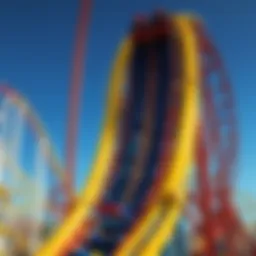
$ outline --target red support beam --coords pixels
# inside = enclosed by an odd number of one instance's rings
[[[66,177],[65,186],[66,196],[68,200],[68,204],[72,203],[74,195],[74,181],[76,165],[77,134],[78,132],[79,119],[79,115],[83,82],[85,67],[85,55],[87,39],[87,35],[89,26],[89,22],[91,10],[91,0],[82,0],[80,8],[79,7],[80,12],[79,16],[75,41],[73,63],[73,70],[71,75],[71,79],[69,96],[68,113],[66,154]]]

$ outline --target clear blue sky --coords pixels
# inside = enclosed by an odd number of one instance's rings
[[[256,172],[255,167],[256,137],[255,133],[256,129],[256,74],[255,70],[256,64],[256,14],[256,2],[252,0],[208,0],[139,0],[98,0],[94,1],[93,14],[90,30],[86,71],[85,89],[83,93],[83,100],[79,144],[78,165],[79,177],[87,174],[94,152],[102,117],[108,75],[111,62],[118,44],[129,28],[133,15],[139,12],[147,13],[158,7],[164,7],[171,11],[192,11],[201,15],[205,21],[210,33],[221,52],[231,76],[237,104],[241,143],[238,168],[239,174],[239,187],[256,195]],[[48,129],[59,152],[63,157],[67,109],[67,97],[70,74],[76,17],[78,10],[78,0],[45,0],[41,1],[27,0],[0,0],[0,80],[9,81],[12,85],[26,96],[37,111]]]

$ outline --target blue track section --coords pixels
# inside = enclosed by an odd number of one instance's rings
[[[145,101],[145,87],[147,76],[148,55],[149,47],[144,45],[141,45],[134,48],[134,57],[132,61],[131,70],[132,79],[131,82],[134,87],[132,98],[134,99],[132,109],[131,128],[131,136],[129,141],[124,152],[120,170],[117,171],[117,177],[115,182],[113,186],[110,191],[109,199],[112,201],[119,202],[123,192],[126,183],[129,182],[130,168],[131,170],[134,160],[136,159],[139,140],[138,139],[141,132],[143,120],[144,107]]]
[[[71,256],[83,256],[90,255],[85,251],[96,251],[100,252],[104,255],[111,255],[114,249],[132,225],[140,213],[142,204],[146,199],[147,194],[151,188],[157,175],[156,171],[159,163],[163,144],[163,135],[168,106],[170,99],[171,81],[176,77],[174,71],[177,68],[173,66],[176,55],[175,51],[176,47],[170,46],[170,41],[168,36],[161,36],[148,43],[135,43],[130,69],[130,76],[129,97],[131,101],[129,112],[129,126],[126,127],[127,131],[127,143],[122,152],[120,166],[115,175],[112,185],[104,198],[105,205],[109,203],[119,205],[123,205],[124,209],[123,214],[116,216],[107,215],[101,216],[101,220],[90,240],[80,251],[74,252]],[[143,176],[135,191],[135,195],[129,205],[124,205],[121,200],[124,190],[129,182],[132,174],[131,171],[134,163],[139,154],[138,150],[140,141],[139,138],[142,132],[142,126],[145,115],[148,111],[145,106],[147,94],[148,76],[152,58],[154,59],[155,84],[156,88],[155,92],[154,109],[153,133],[151,138],[149,138],[151,142],[149,150],[143,170]],[[177,236],[174,240],[171,246],[167,247],[163,255],[177,255],[184,256],[182,250],[176,249],[185,246],[181,244],[183,238],[179,236],[179,232],[177,232]],[[180,254],[173,254],[175,250]],[[126,123],[124,119],[121,126]]]
[[[149,53],[149,49],[148,45],[136,45],[134,51],[131,66],[131,86],[133,86],[132,95],[132,115],[129,129],[131,130],[129,140],[122,157],[121,168],[117,172],[113,185],[107,195],[105,202],[116,202],[118,205],[126,183],[129,182],[130,170],[137,155],[138,143],[139,142],[138,138],[141,132],[144,111],[143,107],[145,102],[145,89],[147,74],[147,69]],[[102,222],[100,225],[99,230],[92,239],[89,244],[89,249],[101,251],[105,255],[110,255],[112,251],[121,238],[124,233],[131,224],[131,219],[124,215],[120,217],[112,216],[102,216]]]
[[[154,181],[155,175],[156,175],[157,165],[159,161],[160,153],[161,146],[163,142],[162,141],[163,130],[167,111],[169,85],[170,81],[170,64],[169,43],[166,37],[164,37],[156,40],[153,45],[153,52],[156,56],[156,73],[157,77],[156,82],[157,90],[156,119],[154,122],[154,129],[150,153],[146,162],[145,168],[143,172],[144,176],[135,194],[135,195],[132,207],[134,209],[136,216],[139,212],[141,204],[148,192]]]

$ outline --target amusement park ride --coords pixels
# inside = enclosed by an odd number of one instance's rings
[[[94,161],[89,178],[80,194],[76,196],[73,188],[77,122],[83,70],[83,61],[90,8],[90,1],[82,0],[81,12],[75,50],[69,114],[66,163],[62,164],[51,144],[50,138],[33,109],[22,96],[5,84],[0,85],[0,250],[0,256],[19,255],[56,256],[65,255],[153,255],[198,255],[215,256],[220,255],[235,256],[256,255],[255,241],[249,235],[239,215],[233,200],[233,185],[238,143],[237,123],[231,87],[220,56],[208,36],[201,20],[194,16],[156,12],[150,18],[140,17],[135,20],[130,31],[118,50],[110,78],[106,110],[103,127]],[[179,232],[179,223],[185,219],[189,225],[188,238],[189,249],[182,254],[181,248],[173,254],[174,242]],[[199,221],[194,222],[190,210],[193,206],[200,216]],[[192,175],[197,178],[192,191],[188,185]],[[33,162],[31,166],[26,166],[25,162]]]

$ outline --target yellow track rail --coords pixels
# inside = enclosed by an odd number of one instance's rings
[[[160,196],[157,201],[160,204],[154,204],[144,216],[145,217],[136,224],[136,228],[126,237],[114,255],[160,255],[165,246],[173,236],[177,222],[180,218],[186,198],[186,190],[192,159],[193,161],[193,147],[195,143],[196,131],[198,116],[198,98],[199,94],[198,89],[200,74],[199,69],[197,45],[196,38],[192,28],[193,18],[181,15],[176,17],[175,21],[178,33],[182,43],[182,53],[184,60],[183,74],[181,84],[183,91],[184,98],[183,109],[181,109],[181,114],[179,135],[176,142],[176,148],[174,152],[174,157],[170,157],[168,176],[164,178],[164,182],[161,187]],[[166,198],[171,198],[172,204],[163,207],[162,203]],[[158,220],[154,232],[151,231],[152,226]],[[152,236],[148,238],[150,231]]]
[[[116,134],[116,128],[120,118],[122,99],[122,87],[125,83],[126,77],[126,69],[128,62],[132,45],[130,40],[125,40],[121,45],[121,46],[115,61],[110,81],[106,112],[103,126],[103,130],[99,141],[98,148],[89,179],[89,180],[77,201],[75,208],[70,216],[65,220],[63,224],[56,233],[41,249],[37,254],[39,256],[43,256],[47,255],[54,256],[58,256],[62,250],[63,244],[68,243],[72,240],[72,237],[84,222],[90,218],[93,210],[100,197],[104,192],[104,188],[107,181],[110,168],[109,168],[115,148]]]
[[[166,244],[172,236],[176,225],[180,217],[185,200],[186,190],[192,156],[198,113],[198,97],[199,69],[196,39],[191,24],[193,19],[184,15],[178,15],[175,19],[181,41],[184,60],[183,74],[182,81],[184,100],[183,109],[181,110],[180,129],[176,149],[175,156],[169,164],[169,168],[168,177],[164,178],[165,183],[162,186],[159,200],[168,197],[175,199],[174,203],[167,208],[163,209],[161,205],[152,205],[149,211],[136,227],[124,240],[120,247],[116,250],[115,255],[159,255]],[[122,101],[122,88],[126,79],[126,70],[132,47],[132,42],[128,39],[122,43],[117,55],[110,80],[109,91],[105,119],[95,159],[88,182],[78,199],[76,206],[71,214],[53,236],[45,244],[36,255],[39,256],[60,256],[64,245],[71,242],[75,234],[82,224],[91,218],[94,209],[99,199],[104,192],[104,188],[107,181],[110,169],[109,166],[115,149],[116,133],[116,128],[119,121]],[[151,238],[145,238],[146,234],[150,231],[153,222],[160,217],[162,221]]]

